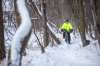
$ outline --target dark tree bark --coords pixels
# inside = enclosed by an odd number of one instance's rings
[[[79,30],[82,42],[83,46],[85,46],[89,44],[89,42],[87,42],[85,33],[86,29],[85,31],[86,27],[84,26],[86,26],[85,17],[85,13],[83,4],[84,0],[72,0],[73,5],[71,6],[73,7],[72,10],[73,8],[74,18],[79,20],[78,26],[78,30]]]
[[[17,28],[20,26],[21,22],[21,18],[18,11],[17,5],[16,1],[17,3],[17,0],[14,0],[14,4],[15,12],[16,20]]]
[[[43,35],[44,39],[44,47],[47,47],[49,43],[49,39],[48,41],[49,35],[47,29],[47,20],[46,7],[46,0],[42,0],[43,12],[43,17],[44,25],[43,23],[44,27],[43,25],[44,31],[44,37]]]
[[[2,0],[0,0],[0,61],[4,59],[5,57],[5,51],[4,38],[4,30],[3,19],[3,15],[2,4]]]
[[[86,45],[86,41],[85,30],[86,23],[85,22],[85,15],[84,11],[83,0],[79,0],[79,9],[80,13],[79,17],[80,19],[80,23],[79,28],[82,41],[84,47]]]
[[[100,19],[100,10],[99,3],[100,5],[100,0],[92,0],[92,6],[93,4],[92,8],[92,12],[94,23],[95,36],[98,41],[99,45],[100,48],[100,21],[99,23]]]

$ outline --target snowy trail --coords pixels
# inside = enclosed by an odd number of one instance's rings
[[[81,48],[81,43],[79,39],[74,40],[76,39],[74,39],[72,42],[72,44],[70,45],[66,44],[63,40],[62,44],[55,47],[50,47],[50,46],[46,48],[46,52],[43,54],[40,53],[42,52],[38,49],[39,50],[33,50],[27,49],[27,56],[23,57],[22,66],[100,66],[100,62],[99,64],[100,59],[100,55],[98,55],[95,45],[92,44],[88,46],[83,48],[82,46]]]

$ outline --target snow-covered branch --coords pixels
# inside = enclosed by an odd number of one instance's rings
[[[27,9],[25,5],[25,0],[17,0],[17,4],[18,10],[20,14],[21,18],[21,24],[15,34],[12,41],[11,50],[11,63],[17,66],[19,66],[20,61],[18,60],[20,60],[20,56],[21,46],[22,46],[21,41],[25,40],[24,39],[29,33],[32,27],[32,25],[30,17]]]
[[[35,2],[36,1],[32,1],[31,3],[34,8],[39,15],[42,16],[43,16],[43,13],[41,9],[42,9],[42,6],[40,10],[39,8]]]
[[[41,12],[39,8],[35,3],[35,5],[36,7],[39,14],[39,15],[43,16],[42,10]]]
[[[61,43],[61,38],[60,40],[61,37],[62,36],[58,37],[60,36],[57,36],[61,34],[57,33],[57,29],[55,24],[51,23],[53,24],[50,23],[47,23],[48,28],[49,32],[49,33],[54,40],[59,44]]]

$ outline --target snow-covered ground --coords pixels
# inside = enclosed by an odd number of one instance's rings
[[[42,54],[40,48],[39,48],[36,40],[34,34],[30,37],[33,38],[29,41],[29,45],[27,49],[26,48],[27,55],[25,56],[23,56],[22,62],[22,66],[100,66],[100,49],[98,49],[97,45],[97,41],[95,41],[91,39],[90,45],[86,46],[87,47],[82,47],[80,36],[77,33],[76,38],[75,38],[73,34],[71,34],[72,40],[70,45],[65,43],[64,39],[60,45],[56,45],[52,47],[49,45],[46,49],[45,48],[46,52]],[[2,65],[0,65],[1,66],[6,66],[5,62],[7,61],[5,59]]]
[[[80,37],[75,38],[77,39],[73,38],[73,40],[72,38],[71,45],[65,43],[64,40],[62,41],[61,45],[59,45],[52,47],[49,46],[46,48],[46,52],[42,54],[41,55],[41,50],[37,48],[38,49],[29,49],[28,47],[27,51],[27,55],[23,57],[22,64],[22,66],[100,66],[100,55],[99,51],[96,46],[97,42],[95,41],[93,41],[90,43],[91,44],[85,47],[82,47]],[[33,45],[34,47],[34,42]]]

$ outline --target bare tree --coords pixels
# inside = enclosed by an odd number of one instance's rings
[[[100,6],[99,8],[100,1],[98,0],[93,0],[91,1],[93,6],[92,7],[92,12],[94,23],[95,35],[96,39],[98,40],[99,46],[100,48],[100,21],[99,23],[100,17],[99,18],[100,14]]]
[[[79,21],[76,25],[78,25],[78,29],[80,33],[81,38],[83,46],[85,46],[89,44],[89,42],[90,41],[86,40],[86,36],[85,32],[86,34],[85,30],[86,32],[86,27],[85,16],[84,3],[84,1],[82,0],[72,0],[73,6],[72,4],[73,8],[72,9],[74,14],[74,18]]]
[[[23,49],[22,50],[23,46],[21,45],[25,45],[21,43],[25,42],[26,43],[31,32],[32,28],[32,23],[27,9],[25,4],[25,0],[17,0],[17,5],[18,11],[21,17],[21,24],[17,30],[14,36],[13,37],[12,41],[11,44],[12,42],[11,47],[11,65],[17,66],[21,66],[21,62]],[[24,14],[23,12],[24,10]],[[23,11],[22,12],[22,10],[23,10]],[[26,16],[27,16],[27,17],[26,18]],[[24,29],[25,28],[27,29]],[[23,34],[23,32],[24,32],[24,33]],[[21,34],[22,34],[22,35],[21,36]]]
[[[6,55],[5,51],[4,38],[4,28],[3,17],[3,13],[2,4],[2,0],[0,0],[0,63],[5,57],[5,53]]]
[[[80,22],[79,29],[82,41],[84,47],[86,45],[86,41],[85,30],[86,23],[85,22],[85,15],[84,11],[83,0],[79,0],[79,12],[80,10],[79,14],[80,12],[79,19],[80,17]]]
[[[46,0],[42,0],[43,12],[43,17],[44,25],[43,23],[44,33],[44,47],[47,47],[49,43],[48,37],[49,39],[49,37],[47,29],[47,19],[46,6],[46,2],[47,4]]]

